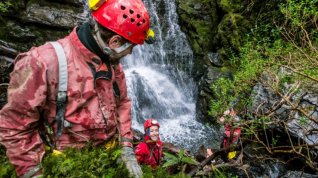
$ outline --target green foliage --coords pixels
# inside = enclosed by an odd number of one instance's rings
[[[176,166],[174,165],[178,166],[178,168],[180,171],[182,167],[187,164],[196,165],[199,163],[194,159],[190,157],[187,157],[184,153],[184,149],[183,149],[179,152],[178,156],[176,156],[172,154],[166,152],[162,153],[164,154],[164,158],[166,161],[163,165],[162,167],[167,168],[165,167]]]
[[[304,117],[300,117],[298,121],[298,124],[301,126],[307,126],[309,122],[309,119],[308,118],[303,116]]]
[[[70,148],[66,150],[60,155],[47,154],[42,162],[43,171],[43,177],[51,178],[62,177],[71,177],[106,178],[115,178],[120,177],[124,178],[128,177],[129,173],[124,164],[119,162],[118,160],[121,154],[121,150],[117,148],[105,150],[104,148],[97,147],[89,145],[81,149]],[[150,166],[142,165],[143,175],[144,178],[186,178],[187,176],[181,171],[176,174],[172,175],[167,175],[167,171],[165,167],[159,167],[156,169],[152,169]],[[17,178],[14,167],[10,163],[7,158],[5,154],[5,148],[0,145],[0,177],[13,178]],[[184,156],[184,151],[179,153],[178,157],[170,154],[170,158],[176,158],[180,157],[180,165],[187,164],[196,164],[196,161],[191,158]]]
[[[121,154],[120,149],[114,149],[106,150],[103,148],[93,148],[92,146],[88,146],[80,150],[72,148],[66,150],[63,155],[55,155],[51,154],[44,158],[42,165],[44,169],[44,177],[81,177],[100,178],[98,177],[108,178],[115,177],[113,178],[122,177],[127,177],[129,174],[123,163],[119,163],[117,160]]]
[[[215,97],[215,101],[212,101],[211,108],[209,114],[212,116],[216,116],[221,113],[228,108],[230,108],[232,103],[239,98],[241,103],[247,104],[248,100],[247,99],[251,92],[252,88],[257,81],[260,74],[264,71],[264,67],[267,65],[268,61],[264,56],[261,51],[263,50],[263,46],[256,46],[251,42],[246,42],[245,45],[240,48],[240,55],[232,57],[231,61],[233,65],[237,66],[237,70],[234,76],[234,81],[228,80],[230,79],[221,78],[215,83],[211,87],[214,93]]]
[[[311,48],[315,45],[311,42],[317,42],[318,32],[317,26],[318,18],[318,0],[287,0],[286,3],[280,5],[280,11],[284,16],[286,20],[281,26],[284,27],[285,32],[285,36],[288,40],[292,40],[299,45]]]
[[[278,141],[280,136],[278,135],[274,137],[272,137],[272,146],[277,146]]]
[[[243,0],[220,0],[219,3],[219,4],[224,11],[229,12],[233,12],[241,10],[243,6],[242,1]]]
[[[301,27],[310,24],[309,21],[318,19],[318,0],[287,0],[287,3],[283,4],[280,5],[280,9],[281,11],[285,16],[285,18],[291,22],[293,26]]]
[[[230,54],[237,54],[238,50],[241,45],[242,44],[244,35],[249,27],[249,23],[247,19],[239,13],[232,13],[230,12],[224,16],[222,20],[219,24],[217,30],[217,34],[215,37],[222,48],[218,51],[223,58],[226,59],[232,55]]]
[[[227,178],[225,174],[221,171],[218,169],[213,167],[213,166],[212,164],[212,168],[214,176],[214,177],[219,178]]]
[[[9,0],[5,0],[5,1],[0,2],[0,13],[3,13],[7,12],[9,7],[13,5],[12,4]]]
[[[212,103],[211,108],[209,112],[209,115],[214,117],[218,115],[218,113],[219,113],[223,112],[225,108],[229,108],[231,101],[232,103],[235,99],[235,95],[233,95],[234,89],[234,82],[227,78],[220,78],[216,83],[211,86],[212,91],[215,93],[215,99],[212,101],[210,102]],[[227,100],[223,100],[223,98],[227,98]]]
[[[280,22],[275,22],[276,26],[270,23],[256,23],[254,27],[246,34],[242,44],[239,48],[239,55],[232,55],[231,60],[231,65],[235,67],[234,76],[234,81],[222,78],[211,86],[215,100],[211,102],[209,115],[216,116],[220,114],[226,109],[230,107],[230,103],[237,98],[240,99],[237,107],[245,107],[249,105],[250,101],[248,99],[255,84],[262,80],[262,74],[265,72],[271,76],[269,85],[274,89],[283,93],[285,84],[290,84],[296,81],[302,81],[303,85],[310,86],[314,79],[317,81],[318,71],[317,67],[318,63],[317,37],[318,31],[317,22],[318,18],[317,13],[317,4],[318,0],[312,1],[296,1],[288,0],[287,3],[281,4],[279,8],[285,19]],[[288,72],[282,72],[282,69],[294,71],[292,73]],[[268,17],[276,20],[282,18]]]
[[[171,175],[167,174],[167,170],[166,169],[162,167],[158,167],[157,169],[153,169],[149,166],[144,165],[140,166],[142,167],[143,174],[143,178],[187,178],[187,177],[184,173],[180,172],[174,175]]]
[[[7,158],[5,153],[5,149],[1,144],[0,147],[0,166],[1,164],[0,169],[0,177],[13,178],[17,178],[17,176],[14,168]]]

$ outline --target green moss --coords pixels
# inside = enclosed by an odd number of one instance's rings
[[[184,175],[186,174],[179,172],[181,173],[171,174],[167,173],[167,170],[165,168],[161,167],[158,168],[154,170],[151,167],[143,165],[141,166],[142,168],[143,174],[143,178],[189,178],[191,177]]]
[[[195,53],[202,53],[203,52],[202,48],[196,40],[192,40],[191,42],[193,50]]]
[[[212,2],[208,0],[198,1],[197,0],[183,1],[178,0],[178,11],[181,22],[182,30],[186,32],[191,43],[193,50],[196,55],[204,55],[208,51],[209,51],[213,41],[214,41],[214,37],[217,31],[212,28],[216,26],[218,18],[216,14],[216,6],[215,2]]]
[[[0,2],[0,12],[3,13],[7,12],[9,8],[13,5],[10,1],[6,0],[7,1]]]
[[[223,60],[225,60],[229,58],[231,54],[236,53],[241,45],[242,45],[242,40],[250,25],[248,21],[240,14],[234,13],[230,13],[226,15],[225,15],[222,20],[219,24],[217,33],[216,37],[218,40],[219,46],[221,46],[222,50],[219,49],[219,52],[221,52],[221,56]]]
[[[226,12],[231,13],[236,12],[240,12],[244,6],[243,4],[244,0],[220,0],[219,2],[219,6]]]

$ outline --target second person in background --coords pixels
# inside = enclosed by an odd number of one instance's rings
[[[144,129],[145,133],[143,142],[139,143],[136,148],[135,150],[135,154],[137,158],[139,164],[148,165],[152,167],[153,168],[155,168],[160,165],[161,160],[162,156],[162,142],[160,141],[159,132],[159,128],[160,126],[157,120],[153,119],[147,119],[144,124]]]

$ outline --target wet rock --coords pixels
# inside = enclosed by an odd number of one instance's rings
[[[286,121],[288,125],[288,128],[294,137],[302,139],[309,144],[318,144],[318,134],[314,132],[309,131],[318,129],[318,124],[314,121],[318,119],[318,84],[313,84],[299,85],[298,89],[293,92],[292,95],[286,95],[286,93],[293,91],[293,87],[295,86],[296,81],[292,83],[283,83],[281,87],[280,92],[285,96],[285,100],[279,94],[265,83],[274,83],[273,78],[268,73],[264,72],[261,77],[261,81],[254,86],[253,91],[251,97],[253,102],[250,108],[249,107],[250,112],[255,113],[259,115],[265,115],[270,113],[278,119]],[[292,73],[289,73],[285,70],[280,70],[286,75],[292,75]],[[300,110],[304,111],[307,113],[308,117],[303,114]],[[294,109],[296,107],[301,110]],[[289,101],[286,101],[287,96]]]
[[[318,176],[316,175],[306,173],[298,171],[288,171],[286,174],[281,177],[282,178],[318,178]]]
[[[232,76],[229,70],[225,69],[223,69],[212,66],[208,68],[206,72],[202,77],[199,82],[199,96],[197,102],[197,110],[198,118],[203,121],[214,121],[214,119],[213,118],[209,116],[208,112],[211,105],[211,103],[214,97],[214,94],[211,88],[211,85],[217,81],[220,77],[232,78]]]
[[[202,162],[205,158],[206,160],[207,152],[207,148],[203,145],[202,144],[199,148],[199,149],[196,155],[195,156],[196,160],[200,162]]]
[[[216,1],[205,1],[191,0],[187,1],[181,0],[177,0],[177,9],[179,16],[181,29],[187,34],[191,45],[195,55],[202,56],[209,50],[214,42],[216,31],[217,24],[220,17],[217,13],[217,8]],[[201,60],[203,59],[198,59]]]
[[[17,50],[12,48],[4,41],[0,40],[0,55],[6,55],[11,57],[15,57],[18,53],[18,51]]]
[[[218,53],[209,52],[208,54],[208,58],[212,65],[219,67],[221,67],[223,64],[223,62],[221,61]]]
[[[64,4],[68,4],[73,5],[78,7],[82,7],[85,2],[83,2],[87,0],[55,0],[55,1],[61,3],[62,4],[66,3]]]
[[[38,4],[34,3],[32,4],[28,4],[26,11],[22,14],[21,19],[26,22],[30,23],[34,23],[51,26],[55,27],[66,28],[71,28],[77,25],[77,22],[80,21],[80,13],[78,13],[72,9],[65,9],[49,6],[41,6]]]
[[[202,8],[202,4],[198,3],[197,2],[194,6],[195,11],[196,10],[200,10]]]
[[[0,56],[0,109],[4,106],[7,101],[7,90],[9,79],[9,74],[12,70],[13,68],[12,63],[2,59],[2,56]]]

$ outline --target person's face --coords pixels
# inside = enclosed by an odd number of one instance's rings
[[[159,137],[159,127],[157,126],[152,126],[148,128],[150,129],[149,132],[149,137],[150,137],[152,141],[158,141]]]
[[[132,53],[133,47],[136,45],[131,45],[131,46],[127,48],[127,49],[120,53],[115,53],[111,55],[110,56],[110,60],[112,64],[119,64],[121,58],[125,57],[127,55]]]
[[[113,50],[114,53],[109,56],[110,60],[111,63],[116,65],[117,64],[119,63],[121,58],[125,57],[127,55],[132,53],[133,47],[136,45],[132,44],[128,47],[128,48],[121,52],[117,53],[114,49],[122,47],[124,45],[129,43],[128,41],[119,35],[113,35],[107,42],[108,47],[112,50]],[[103,38],[103,35],[102,36]]]

